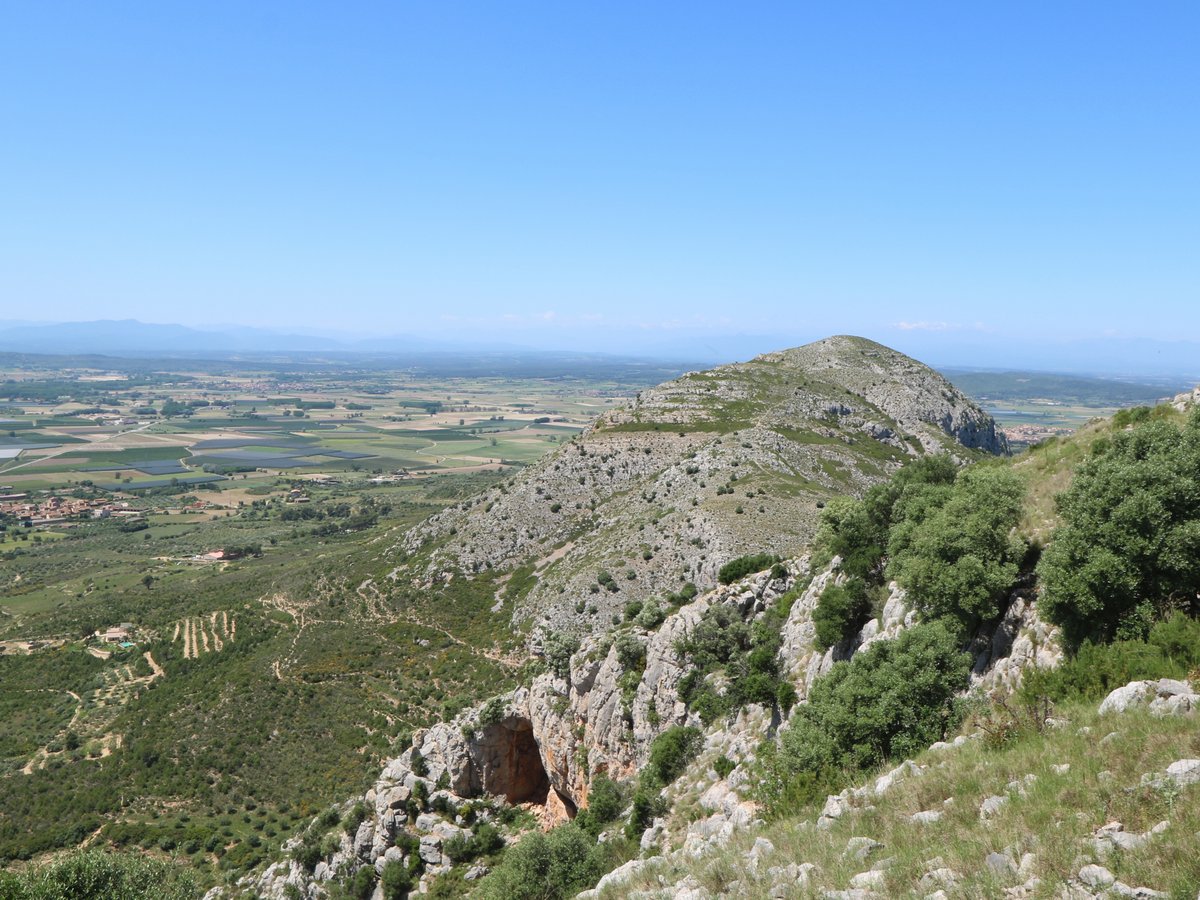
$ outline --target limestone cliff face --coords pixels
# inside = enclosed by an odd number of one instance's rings
[[[515,618],[535,618],[534,641],[542,631],[583,634],[603,631],[627,602],[678,590],[682,580],[713,588],[720,563],[747,552],[771,551],[785,557],[798,555],[813,537],[822,502],[833,495],[858,495],[918,453],[944,450],[962,458],[979,452],[1004,453],[1007,447],[991,418],[935,371],[901,354],[865,339],[842,336],[707,371],[693,373],[641,393],[627,408],[611,411],[579,437],[500,486],[440,514],[407,533],[396,551],[401,560],[392,577],[417,583],[449,573],[532,571],[533,585],[511,610]],[[602,587],[597,579],[607,572],[613,578]]]
[[[781,670],[791,678],[802,703],[817,679],[836,663],[882,640],[892,639],[916,621],[900,588],[893,586],[880,616],[868,622],[853,639],[824,652],[814,649],[812,613],[822,590],[839,577],[835,567],[810,574],[807,557],[787,562],[785,578],[765,572],[703,594],[665,619],[656,630],[627,632],[645,645],[645,664],[632,691],[616,645],[595,636],[586,639],[572,658],[566,678],[545,672],[530,684],[414,735],[412,748],[388,763],[364,801],[373,813],[318,873],[326,876],[362,865],[381,867],[399,854],[400,835],[417,837],[428,878],[450,868],[445,842],[465,834],[462,821],[435,813],[430,804],[440,796],[455,807],[472,798],[488,797],[531,808],[547,827],[567,819],[587,805],[589,785],[602,772],[618,780],[632,778],[646,762],[653,739],[673,724],[703,725],[678,698],[678,684],[687,671],[675,652],[678,641],[692,632],[711,606],[721,604],[736,610],[745,621],[754,621],[788,590],[804,588],[793,601],[782,631]],[[698,851],[756,820],[757,809],[747,790],[757,747],[782,724],[767,709],[749,706],[730,721],[707,728],[703,755],[667,793],[671,803],[702,809],[703,816],[656,822],[643,839],[644,847],[671,846]],[[1033,599],[1017,594],[997,626],[981,631],[972,642],[974,687],[987,691],[1012,691],[1027,666],[1055,666],[1060,656],[1057,632],[1039,618]],[[736,763],[733,771],[720,778],[710,766],[719,755]],[[431,799],[414,808],[413,800],[423,793]]]

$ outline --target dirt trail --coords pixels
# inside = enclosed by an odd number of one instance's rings
[[[216,652],[220,652],[223,648],[223,642],[220,637],[218,631],[217,620],[218,612],[214,611],[210,617],[210,622],[212,635],[213,647]]]
[[[203,646],[203,652],[206,653],[210,652],[210,645],[207,632],[204,627],[203,619],[197,619],[196,629],[198,630]]]
[[[523,663],[508,657],[496,650],[479,648],[464,641],[442,627],[425,622],[410,614],[403,617],[403,620],[415,625],[441,633],[453,642],[508,668],[520,668]]]
[[[174,626],[174,631],[171,639],[172,643],[179,639],[180,633],[180,623],[176,622]]]
[[[166,675],[165,671],[154,659],[150,651],[145,651],[144,656],[153,673],[152,679],[158,677],[165,677]]]
[[[25,693],[65,693],[71,696],[76,702],[76,707],[71,719],[65,728],[64,733],[74,728],[83,712],[83,701],[79,694],[72,690],[34,689],[26,689]],[[31,775],[35,769],[43,768],[49,755],[45,747],[38,749],[34,755],[21,770],[22,774]]]

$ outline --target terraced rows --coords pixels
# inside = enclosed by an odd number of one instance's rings
[[[225,611],[215,611],[207,616],[188,617],[175,624],[172,636],[172,644],[182,640],[184,659],[198,658],[202,653],[221,652],[227,642],[233,642],[236,638],[236,618]]]

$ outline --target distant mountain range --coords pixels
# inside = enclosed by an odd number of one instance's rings
[[[669,337],[596,330],[584,335],[566,331],[551,345],[542,334],[525,344],[481,337],[476,333],[445,338],[404,334],[364,337],[300,333],[235,325],[198,328],[176,324],[153,324],[129,319],[58,323],[35,323],[0,320],[0,352],[51,354],[91,354],[140,357],[154,356],[243,355],[290,353],[359,353],[382,354],[503,352],[520,354],[552,351],[709,364],[741,360],[811,340],[813,335],[721,333],[709,332]],[[1200,342],[1114,337],[1061,341],[1035,336],[1018,339],[975,333],[890,332],[868,335],[942,368],[991,370],[1025,370],[1073,374],[1139,377],[1172,377],[1184,382],[1200,380]]]
[[[23,324],[0,327],[0,350],[35,353],[91,354],[130,355],[163,354],[346,351],[379,352],[393,350],[413,350],[450,349],[451,345],[405,335],[358,341],[345,341],[323,336],[286,333],[265,329],[240,326],[231,326],[215,330],[204,330],[176,324],[153,324],[128,319],[46,324]]]

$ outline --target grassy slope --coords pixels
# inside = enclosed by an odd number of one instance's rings
[[[809,889],[797,887],[786,896],[819,897],[824,889],[845,889],[852,877],[880,859],[893,858],[880,893],[888,897],[922,896],[933,891],[917,888],[921,875],[942,864],[963,876],[952,897],[992,897],[1025,880],[1025,876],[998,877],[983,864],[991,852],[1034,853],[1030,873],[1043,880],[1037,896],[1051,896],[1084,865],[1098,860],[1130,886],[1146,886],[1192,900],[1200,888],[1200,859],[1195,852],[1195,836],[1200,830],[1200,786],[1174,791],[1141,786],[1142,775],[1160,773],[1176,759],[1200,757],[1200,737],[1195,718],[1154,719],[1145,710],[1100,718],[1094,703],[1058,710],[1070,724],[1041,734],[1032,731],[997,749],[977,739],[962,747],[923,753],[914,760],[928,770],[897,785],[872,810],[848,813],[827,830],[814,828],[820,805],[797,811],[793,818],[743,832],[720,851],[686,868],[670,863],[602,895],[608,899],[657,886],[659,873],[673,881],[689,874],[716,894],[737,882],[737,896],[767,899],[772,883],[766,868],[791,863],[813,863],[817,868]],[[1112,821],[1121,821],[1128,831],[1145,832],[1163,820],[1171,825],[1138,850],[1097,858],[1089,839],[1094,830]],[[1038,777],[1023,796],[1013,796],[998,815],[984,822],[978,812],[986,797],[1008,794],[1007,784],[1031,774]],[[866,863],[845,858],[847,842],[853,836],[867,836],[886,845]],[[768,838],[776,848],[753,872],[746,855],[759,835]],[[911,814],[932,808],[944,812],[940,822],[926,826],[909,821]],[[1064,764],[1071,768],[1061,775],[1052,767]]]
[[[1176,759],[1200,757],[1200,733],[1196,718],[1156,719],[1141,711],[1100,719],[1092,702],[1057,711],[1071,722],[1069,727],[1022,735],[1018,741],[995,749],[977,740],[963,748],[921,755],[916,762],[930,767],[927,773],[894,789],[874,810],[849,814],[827,831],[813,828],[822,804],[796,811],[795,816],[743,834],[712,858],[686,869],[673,865],[667,883],[690,874],[715,893],[739,881],[738,896],[767,898],[773,882],[763,874],[768,866],[808,862],[817,865],[816,888],[796,890],[787,896],[818,897],[824,889],[847,889],[850,878],[880,858],[895,857],[881,891],[884,896],[923,896],[935,890],[914,887],[936,857],[965,877],[950,896],[992,897],[1026,878],[999,879],[983,864],[988,853],[1012,850],[1037,856],[1031,873],[1044,880],[1037,896],[1051,896],[1086,863],[1095,861],[1088,838],[1095,829],[1117,819],[1130,831],[1144,831],[1166,819],[1172,826],[1135,853],[1113,856],[1103,862],[1125,884],[1150,887],[1190,900],[1200,891],[1200,860],[1193,851],[1200,829],[1200,787],[1181,793],[1140,787],[1141,775],[1159,772]],[[1110,420],[1095,422],[1069,438],[1051,440],[1014,459],[990,464],[1010,465],[1026,479],[1028,490],[1020,531],[1028,539],[1044,544],[1057,521],[1053,498],[1069,486],[1073,469],[1087,458],[1094,443],[1123,426]],[[1005,785],[1029,774],[1038,776],[1027,797],[1014,799],[997,818],[985,823],[979,819],[979,804],[986,796],[1006,794]],[[849,837],[862,835],[881,841],[888,847],[866,864],[843,857]],[[756,872],[747,866],[744,856],[760,834],[773,842],[778,850]],[[657,885],[655,874],[604,892],[606,898]],[[914,812],[941,809],[944,817],[936,825],[918,825],[907,820]],[[1153,416],[1180,424],[1184,417],[1167,406],[1156,407]],[[1059,775],[1050,767],[1070,763],[1070,772]],[[676,810],[675,815],[695,815],[698,811]],[[1099,744],[1112,731],[1116,736]]]

